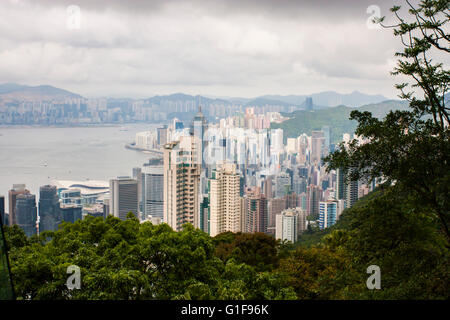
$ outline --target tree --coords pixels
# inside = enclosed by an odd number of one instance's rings
[[[297,295],[297,299],[335,299],[342,298],[339,292],[349,284],[343,275],[351,274],[351,270],[346,256],[341,252],[334,251],[324,246],[314,246],[310,248],[299,246],[289,258],[281,260],[278,271],[287,275],[287,285],[292,287]]]
[[[234,258],[239,263],[244,263],[255,267],[257,271],[269,271],[276,267],[279,259],[278,254],[280,247],[280,241],[276,240],[272,237],[263,233],[237,233],[235,234],[225,233],[216,236],[216,254],[221,260],[225,262],[229,259]]]
[[[450,37],[446,32],[446,26],[450,19],[449,10],[450,2],[446,0],[422,0],[416,8],[407,0],[409,19],[401,16],[401,6],[394,6],[391,10],[398,21],[394,26],[384,26],[385,16],[377,21],[385,27],[394,29],[394,35],[400,38],[404,50],[395,54],[399,58],[397,66],[392,73],[411,77],[413,84],[403,83],[396,86],[401,92],[399,97],[409,102],[410,110],[404,111],[392,111],[381,121],[368,112],[352,111],[350,118],[359,122],[355,133],[366,141],[361,144],[356,138],[347,145],[341,144],[339,150],[327,157],[328,170],[340,168],[346,172],[347,180],[353,180],[382,181],[386,185],[394,185],[400,193],[410,195],[409,199],[415,204],[413,211],[425,213],[440,222],[442,232],[447,236],[447,247],[450,247],[450,213],[449,209],[450,177],[449,109],[446,105],[446,94],[448,90],[450,74],[442,63],[435,63],[433,59],[448,58]],[[409,86],[417,91],[406,91]]]
[[[400,193],[396,188],[388,187],[377,190],[370,196],[344,212],[333,231],[322,239],[324,247],[330,251],[345,257],[345,268],[338,268],[345,285],[338,283],[333,293],[351,299],[449,299],[450,275],[449,263],[450,253],[444,246],[445,236],[439,231],[438,224],[425,212],[421,211],[411,214],[414,207],[408,193]],[[370,264],[380,266],[381,274],[381,290],[368,290],[366,286],[367,268]]]

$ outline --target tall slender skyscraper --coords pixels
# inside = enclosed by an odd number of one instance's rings
[[[336,197],[338,200],[347,198],[346,197],[346,187],[344,170],[340,168],[339,167],[336,171]]]
[[[200,186],[200,177],[201,165],[198,161],[196,148],[198,145],[194,136],[190,135],[188,136],[181,136],[179,141],[166,144],[164,148],[164,221],[176,231],[180,231],[185,223],[190,223],[196,228],[200,227],[200,202],[201,197]]]
[[[15,222],[25,233],[29,237],[37,233],[37,214],[36,199],[34,195],[26,193],[24,194],[18,194],[15,200],[15,210],[14,208],[15,216]]]
[[[207,178],[209,178],[211,174],[211,170],[214,168],[214,164],[209,163],[208,159],[203,155],[207,147],[207,130],[208,128],[206,119],[202,112],[202,107],[199,105],[197,114],[195,116],[192,123],[191,132],[194,138],[196,154],[194,158],[196,163],[200,165],[200,193],[206,195],[207,191]]]
[[[157,128],[157,141],[160,146],[162,146],[167,143],[168,131],[167,125],[163,125],[163,126]]]
[[[346,186],[346,199],[345,197],[346,203],[346,207],[349,208],[353,206],[358,200],[358,194],[359,182],[357,181],[349,181]]]
[[[312,97],[307,97],[305,101],[305,110],[311,111],[312,109],[313,111],[313,102]]]
[[[60,209],[59,198],[57,194],[57,190],[56,186],[46,185],[40,187],[39,212],[39,232],[48,231],[57,231],[58,227],[62,220],[62,217]]]
[[[331,135],[330,128],[329,126],[323,126],[322,129],[323,133],[324,131],[325,144],[325,148],[329,150],[330,146]]]
[[[18,195],[23,194],[27,194],[31,193],[25,188],[25,184],[14,184],[12,189],[8,191],[9,205],[9,223],[11,226],[18,223],[17,222],[15,212],[16,203],[16,199]]]
[[[209,189],[210,226],[210,235],[214,236],[226,231],[237,232],[241,231],[240,221],[241,223],[240,192],[240,176],[236,171],[236,164],[225,164],[217,170],[212,171],[212,177],[209,181],[210,186]]]
[[[317,219],[319,215],[319,204],[321,192],[321,188],[315,185],[309,185],[307,188],[307,194],[306,192],[307,198],[307,213]]]
[[[195,138],[195,143],[197,144],[195,148],[197,152],[196,155],[196,161],[201,164],[202,168],[206,169],[205,160],[203,156],[203,152],[206,147],[206,142],[204,138],[207,128],[207,123],[206,119],[203,114],[201,106],[200,105],[198,111],[193,120],[192,127],[192,133]]]
[[[136,167],[132,169],[132,178],[136,180],[137,181],[138,191],[138,201],[139,207],[138,205],[139,211],[140,212],[144,212],[143,193],[143,187],[142,174],[142,170],[140,167]]]
[[[321,163],[321,161],[323,153],[323,150],[325,143],[324,131],[312,131],[311,142],[311,156],[310,160],[311,164],[315,164],[317,165]]]
[[[138,201],[138,185],[137,180],[133,179],[130,177],[119,177],[116,179],[110,179],[110,214],[121,219],[121,220],[125,220],[128,213],[131,212],[137,217],[139,218]]]

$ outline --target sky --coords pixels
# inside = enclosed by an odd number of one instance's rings
[[[346,94],[356,90],[370,94],[380,94],[394,99],[398,93],[393,84],[400,81],[390,74],[396,62],[394,55],[401,45],[390,29],[377,29],[369,23],[373,15],[390,16],[389,8],[400,1],[361,0],[357,1],[243,0],[162,0],[156,1],[124,0],[1,0],[0,5],[0,83],[9,82],[31,85],[48,84],[74,92],[90,98],[105,96],[141,98],[178,92],[223,97],[254,97],[267,94],[309,94],[331,90]]]

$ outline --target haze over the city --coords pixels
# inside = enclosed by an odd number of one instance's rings
[[[391,3],[367,1],[350,1],[328,2],[325,7],[323,1],[121,1],[49,1],[7,0],[0,3],[0,83],[13,82],[34,85],[48,84],[75,92],[87,97],[111,96],[140,98],[177,92],[224,97],[252,97],[268,94],[309,94],[330,90],[346,94],[356,90],[370,94],[380,94],[390,98],[396,98],[397,93],[393,86],[398,80],[388,74],[396,64],[394,54],[399,45],[391,30],[377,29],[367,25],[373,15],[388,15]],[[71,5],[77,5],[80,10],[78,17],[76,10],[67,8]]]

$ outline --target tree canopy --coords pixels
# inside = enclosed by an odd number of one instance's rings
[[[346,145],[341,144],[339,150],[325,159],[328,165],[328,170],[340,168],[344,170],[348,180],[378,180],[387,185],[395,185],[399,192],[407,193],[411,202],[415,204],[412,210],[425,213],[439,222],[442,232],[447,236],[447,245],[450,249],[450,232],[449,227],[450,219],[449,202],[450,186],[450,151],[449,108],[446,104],[446,97],[449,87],[450,72],[444,62],[448,58],[450,37],[446,31],[449,22],[450,2],[446,0],[423,0],[416,7],[406,0],[406,8],[409,15],[404,18],[401,6],[394,6],[391,10],[397,22],[392,25],[384,25],[385,17],[376,20],[387,28],[393,28],[395,36],[399,37],[404,49],[396,53],[398,60],[397,67],[393,70],[392,74],[405,76],[411,81],[398,84],[397,88],[401,91],[399,97],[409,102],[409,110],[389,112],[383,120],[378,119],[368,112],[352,111],[350,118],[359,121],[355,132],[364,142],[355,139]]]

